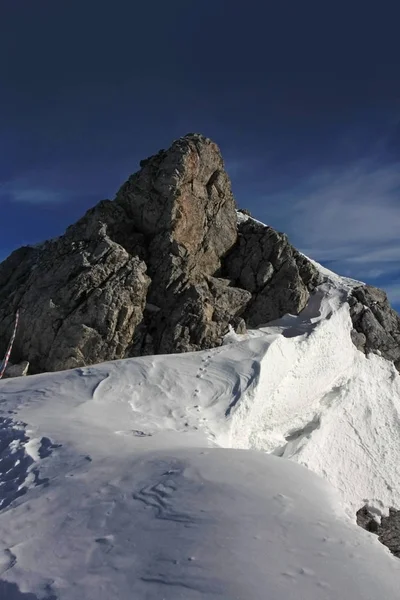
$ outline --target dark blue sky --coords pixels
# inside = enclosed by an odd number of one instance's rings
[[[0,3],[1,92],[0,97],[0,259],[16,247],[60,234],[89,207],[104,197],[112,197],[122,182],[138,168],[138,162],[187,132],[198,131],[214,139],[221,146],[239,204],[250,209],[256,217],[288,233],[294,245],[338,271],[386,287],[394,303],[400,304],[400,47],[398,28],[400,9],[398,2],[367,3],[349,0],[345,2],[201,0],[195,3],[180,0],[137,2],[133,0],[67,0],[20,0]]]

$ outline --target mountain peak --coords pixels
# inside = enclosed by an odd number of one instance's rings
[[[13,325],[15,311],[20,310],[20,322],[12,358],[14,362],[29,361],[32,372],[54,371],[121,358],[149,354],[187,352],[220,346],[230,328],[243,334],[247,326],[254,328],[288,314],[296,315],[305,308],[311,294],[325,278],[320,269],[291,245],[287,236],[237,211],[230,180],[217,144],[199,133],[190,133],[173,142],[169,149],[163,150],[141,162],[141,168],[123,184],[112,201],[104,200],[90,210],[61,237],[33,248],[23,248],[13,253],[0,267],[0,351],[5,352]],[[353,341],[364,352],[377,351],[399,364],[400,319],[395,319],[388,303],[375,293],[359,299],[361,292],[353,294],[351,312],[355,326]]]

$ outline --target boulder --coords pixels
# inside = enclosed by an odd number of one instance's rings
[[[386,359],[394,362],[396,367],[400,372],[400,316],[390,305],[386,294],[383,290],[367,285],[355,287],[349,299],[350,312],[354,328],[352,335],[353,342],[359,350],[367,354],[371,352],[378,353]]]
[[[7,367],[4,374],[4,378],[12,378],[16,377],[27,376],[28,375],[29,367],[29,362],[27,361],[22,361],[22,362],[18,364],[14,364],[8,363]]]
[[[356,512],[356,521],[359,526],[367,531],[373,533],[378,534],[379,528],[379,523],[374,516],[366,504]]]

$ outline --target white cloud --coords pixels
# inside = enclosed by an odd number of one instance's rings
[[[65,181],[60,184],[59,172],[52,169],[38,169],[40,170],[28,172],[21,176],[1,183],[0,186],[0,197],[8,197],[12,202],[36,204],[46,204],[64,201],[71,197],[71,193],[66,185]]]
[[[300,187],[285,195],[280,206],[280,218],[287,221],[286,230],[294,243],[307,254],[320,261],[332,261],[338,264],[338,270],[356,276],[366,272],[376,278],[400,269],[400,163],[394,163],[383,167],[368,161],[363,161],[344,169],[324,170],[304,181]]]
[[[343,173],[332,175],[327,174],[310,181],[314,186],[314,190],[295,205],[295,213],[302,219],[310,240],[325,249],[330,249],[334,256],[337,244],[355,245],[362,244],[364,249],[371,247],[376,251],[373,245],[377,243],[384,244],[395,242],[397,248],[400,253],[399,233],[400,229],[400,164],[390,167],[373,170],[367,165],[351,169]]]
[[[400,263],[400,241],[396,245],[396,240],[394,240],[392,245],[388,247],[378,248],[366,252],[366,253],[352,258],[353,262],[358,263],[377,263],[381,262],[392,263]]]
[[[0,195],[4,195],[7,194],[13,202],[36,204],[45,204],[57,202],[63,202],[67,199],[66,195],[60,192],[49,190],[33,188],[26,189],[19,187],[11,187],[8,191],[0,190]]]
[[[391,303],[396,305],[400,305],[400,282],[395,283],[391,284],[385,286],[385,290]]]
[[[27,171],[15,178],[7,181],[0,182],[0,198],[6,198],[14,202],[46,205],[65,202],[78,197],[96,198],[100,199],[113,196],[120,186],[137,167],[137,159],[130,157],[117,157],[107,162],[107,168],[99,168],[98,164],[89,157],[87,163],[76,160],[67,160],[59,164],[54,164]]]

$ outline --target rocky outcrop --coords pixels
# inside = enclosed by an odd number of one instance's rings
[[[149,280],[146,274],[146,266],[139,258],[129,255],[123,247],[115,243],[102,232],[91,233],[91,237],[76,236],[73,228],[66,235],[39,248],[29,248],[18,251],[0,266],[0,331],[9,334],[15,311],[20,308],[20,321],[13,352],[13,361],[28,360],[31,364],[31,372],[54,371],[124,357],[130,345],[136,327],[142,320]],[[4,346],[6,337],[1,338]]]
[[[220,267],[221,259],[237,240],[236,207],[229,178],[225,171],[221,154],[217,145],[208,139],[196,134],[190,134],[176,141],[168,151],[162,150],[155,156],[141,162],[141,170],[130,177],[117,194],[116,203],[124,208],[128,216],[134,224],[136,230],[151,238],[149,266],[153,278],[164,281],[168,286],[185,274],[185,278],[192,280],[214,274]]]
[[[243,333],[247,325],[256,326],[277,318],[288,312],[296,314],[304,308],[310,293],[321,279],[314,266],[291,246],[285,236],[251,219],[245,211],[238,215],[230,184],[219,149],[212,141],[198,134],[190,134],[173,143],[169,150],[163,150],[141,163],[141,170],[131,176],[118,192],[114,201],[104,200],[89,211],[61,237],[36,247],[25,247],[13,253],[0,267],[0,354],[5,350],[12,330],[15,311],[20,308],[20,321],[12,357],[13,362],[30,361],[30,373],[63,369],[136,355],[193,351],[220,345],[230,326]]]
[[[354,289],[349,299],[351,317],[353,322],[354,329],[352,333],[352,339],[357,348],[365,353],[374,352],[381,354],[385,358],[393,362],[400,372],[400,315],[392,309],[384,291],[371,286],[365,285]]]
[[[390,507],[388,515],[381,518],[381,524],[378,532],[379,534],[379,539],[383,544],[387,546],[394,556],[400,559],[400,511]]]
[[[276,319],[287,313],[298,314],[306,305],[311,291],[322,281],[322,277],[314,266],[290,244],[286,235],[245,216],[241,218],[238,227],[238,242],[226,258],[224,264],[224,270],[227,276],[232,279],[237,286],[246,289],[252,293],[252,299],[248,304],[243,316],[248,326],[255,327]]]
[[[379,523],[375,518],[369,509],[365,504],[357,513],[357,524],[367,530],[378,535],[379,541],[386,546],[395,557],[400,558],[400,511],[390,507],[388,516],[382,516]]]
[[[14,364],[8,363],[8,365],[6,369],[4,374],[4,378],[12,378],[16,377],[27,376],[28,375],[29,367],[29,362],[27,361],[22,361],[22,362],[18,364]]]
[[[215,143],[197,134],[191,134],[176,141],[168,151],[163,151],[141,163],[142,170],[130,177],[118,192],[115,202],[123,208],[134,228],[144,236],[147,242],[146,261],[151,282],[147,300],[151,308],[146,311],[142,327],[138,330],[134,344],[135,353],[163,353],[191,351],[219,345],[230,324],[236,321],[250,299],[250,294],[232,287],[228,281],[221,285],[213,276],[219,273],[222,259],[237,240],[236,209],[229,178],[225,171],[221,154]]]
[[[34,248],[26,247],[14,252],[0,267],[0,351],[7,346],[16,309],[20,308],[20,320],[12,361],[30,360],[32,373],[69,368],[138,354],[195,350],[219,345],[230,325],[240,325],[240,315],[251,297],[250,293],[232,286],[231,282],[216,278],[224,255],[236,243],[237,235],[235,203],[219,149],[212,141],[199,135],[192,134],[175,142],[172,147],[142,162],[140,171],[132,176],[120,189],[114,201],[102,201],[58,239]]]
[[[168,295],[166,299],[168,308],[163,303],[163,308],[159,310],[155,309],[154,305],[150,305],[150,314],[145,317],[145,337],[139,336],[139,347],[135,348],[134,355],[159,352],[166,353],[183,352],[214,347],[222,344],[224,335],[228,332],[229,324],[237,330],[242,323],[239,316],[251,298],[251,293],[231,286],[229,281],[209,277],[200,282],[188,286],[179,293]],[[143,341],[147,348],[143,349]]]
[[[367,505],[365,505],[357,511],[356,516],[356,521],[359,526],[367,531],[373,533],[378,534],[379,526],[379,522],[375,518],[371,511],[369,509]]]

